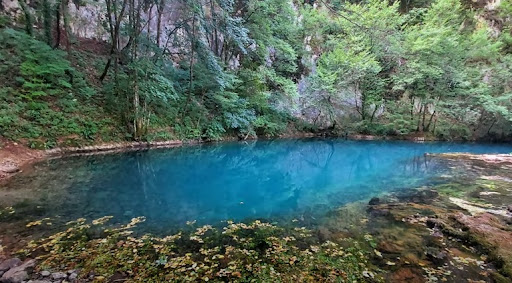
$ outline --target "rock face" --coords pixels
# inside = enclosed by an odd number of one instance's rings
[[[0,282],[5,283],[20,283],[29,279],[29,272],[35,265],[35,260],[27,260],[22,264],[11,268],[4,273],[0,279]]]

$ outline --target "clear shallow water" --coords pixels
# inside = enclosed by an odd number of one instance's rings
[[[143,216],[147,217],[146,230],[165,230],[169,227],[177,227],[195,219],[198,223],[210,223],[230,219],[238,221],[257,218],[269,219],[314,217],[346,203],[363,200],[386,192],[409,189],[435,182],[437,177],[446,172],[446,168],[424,156],[425,153],[458,152],[485,153],[511,153],[511,145],[438,143],[424,143],[377,141],[348,141],[332,139],[322,140],[308,139],[226,143],[98,156],[57,159],[38,164],[34,170],[21,174],[0,190],[0,198],[2,206],[13,205],[24,209],[24,217],[31,220],[49,217],[67,221],[82,217],[90,219],[112,214],[119,222],[125,222],[132,217]]]

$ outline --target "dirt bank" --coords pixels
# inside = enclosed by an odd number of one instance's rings
[[[44,159],[47,155],[46,151],[40,150],[34,150],[20,144],[0,138],[0,183],[5,181],[10,177],[20,172],[25,168],[34,162]]]
[[[181,146],[184,142],[176,140],[157,142],[126,142],[112,143],[80,147],[58,148],[47,150],[37,150],[31,149],[23,145],[4,139],[0,139],[0,183],[4,182],[11,177],[27,168],[32,164],[47,158],[57,158],[63,156],[73,156],[82,155],[101,154],[153,148],[167,148]]]

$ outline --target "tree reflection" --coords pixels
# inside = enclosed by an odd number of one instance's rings
[[[437,144],[418,144],[403,142],[320,140],[281,140],[273,141],[236,142],[88,157],[56,160],[40,164],[34,172],[27,173],[14,181],[2,192],[7,202],[15,203],[21,200],[9,196],[10,192],[22,189],[34,206],[44,206],[44,216],[61,216],[64,220],[82,217],[94,218],[112,214],[120,222],[138,216],[146,216],[148,220],[146,224],[155,227],[168,227],[174,225],[181,225],[187,221],[209,222],[230,219],[241,220],[247,218],[271,218],[284,215],[301,215],[318,213],[349,202],[368,198],[386,191],[415,187],[428,183],[431,177],[444,172],[447,165],[425,156],[425,152],[477,151],[490,149],[471,145]],[[503,148],[507,153],[511,149]]]

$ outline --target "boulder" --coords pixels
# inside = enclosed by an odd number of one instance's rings
[[[12,258],[4,261],[0,264],[0,272],[4,272],[7,271],[12,268],[20,265],[22,262],[20,259],[16,258]]]
[[[0,280],[0,282],[5,283],[20,283],[25,281],[30,278],[29,277],[28,272],[24,270],[15,270],[17,271],[8,274],[7,272],[4,274]]]
[[[13,267],[3,274],[1,278],[0,277],[0,282],[5,283],[20,283],[29,279],[29,273],[28,273],[35,265],[36,261],[34,260],[27,260],[22,264],[18,266]]]

